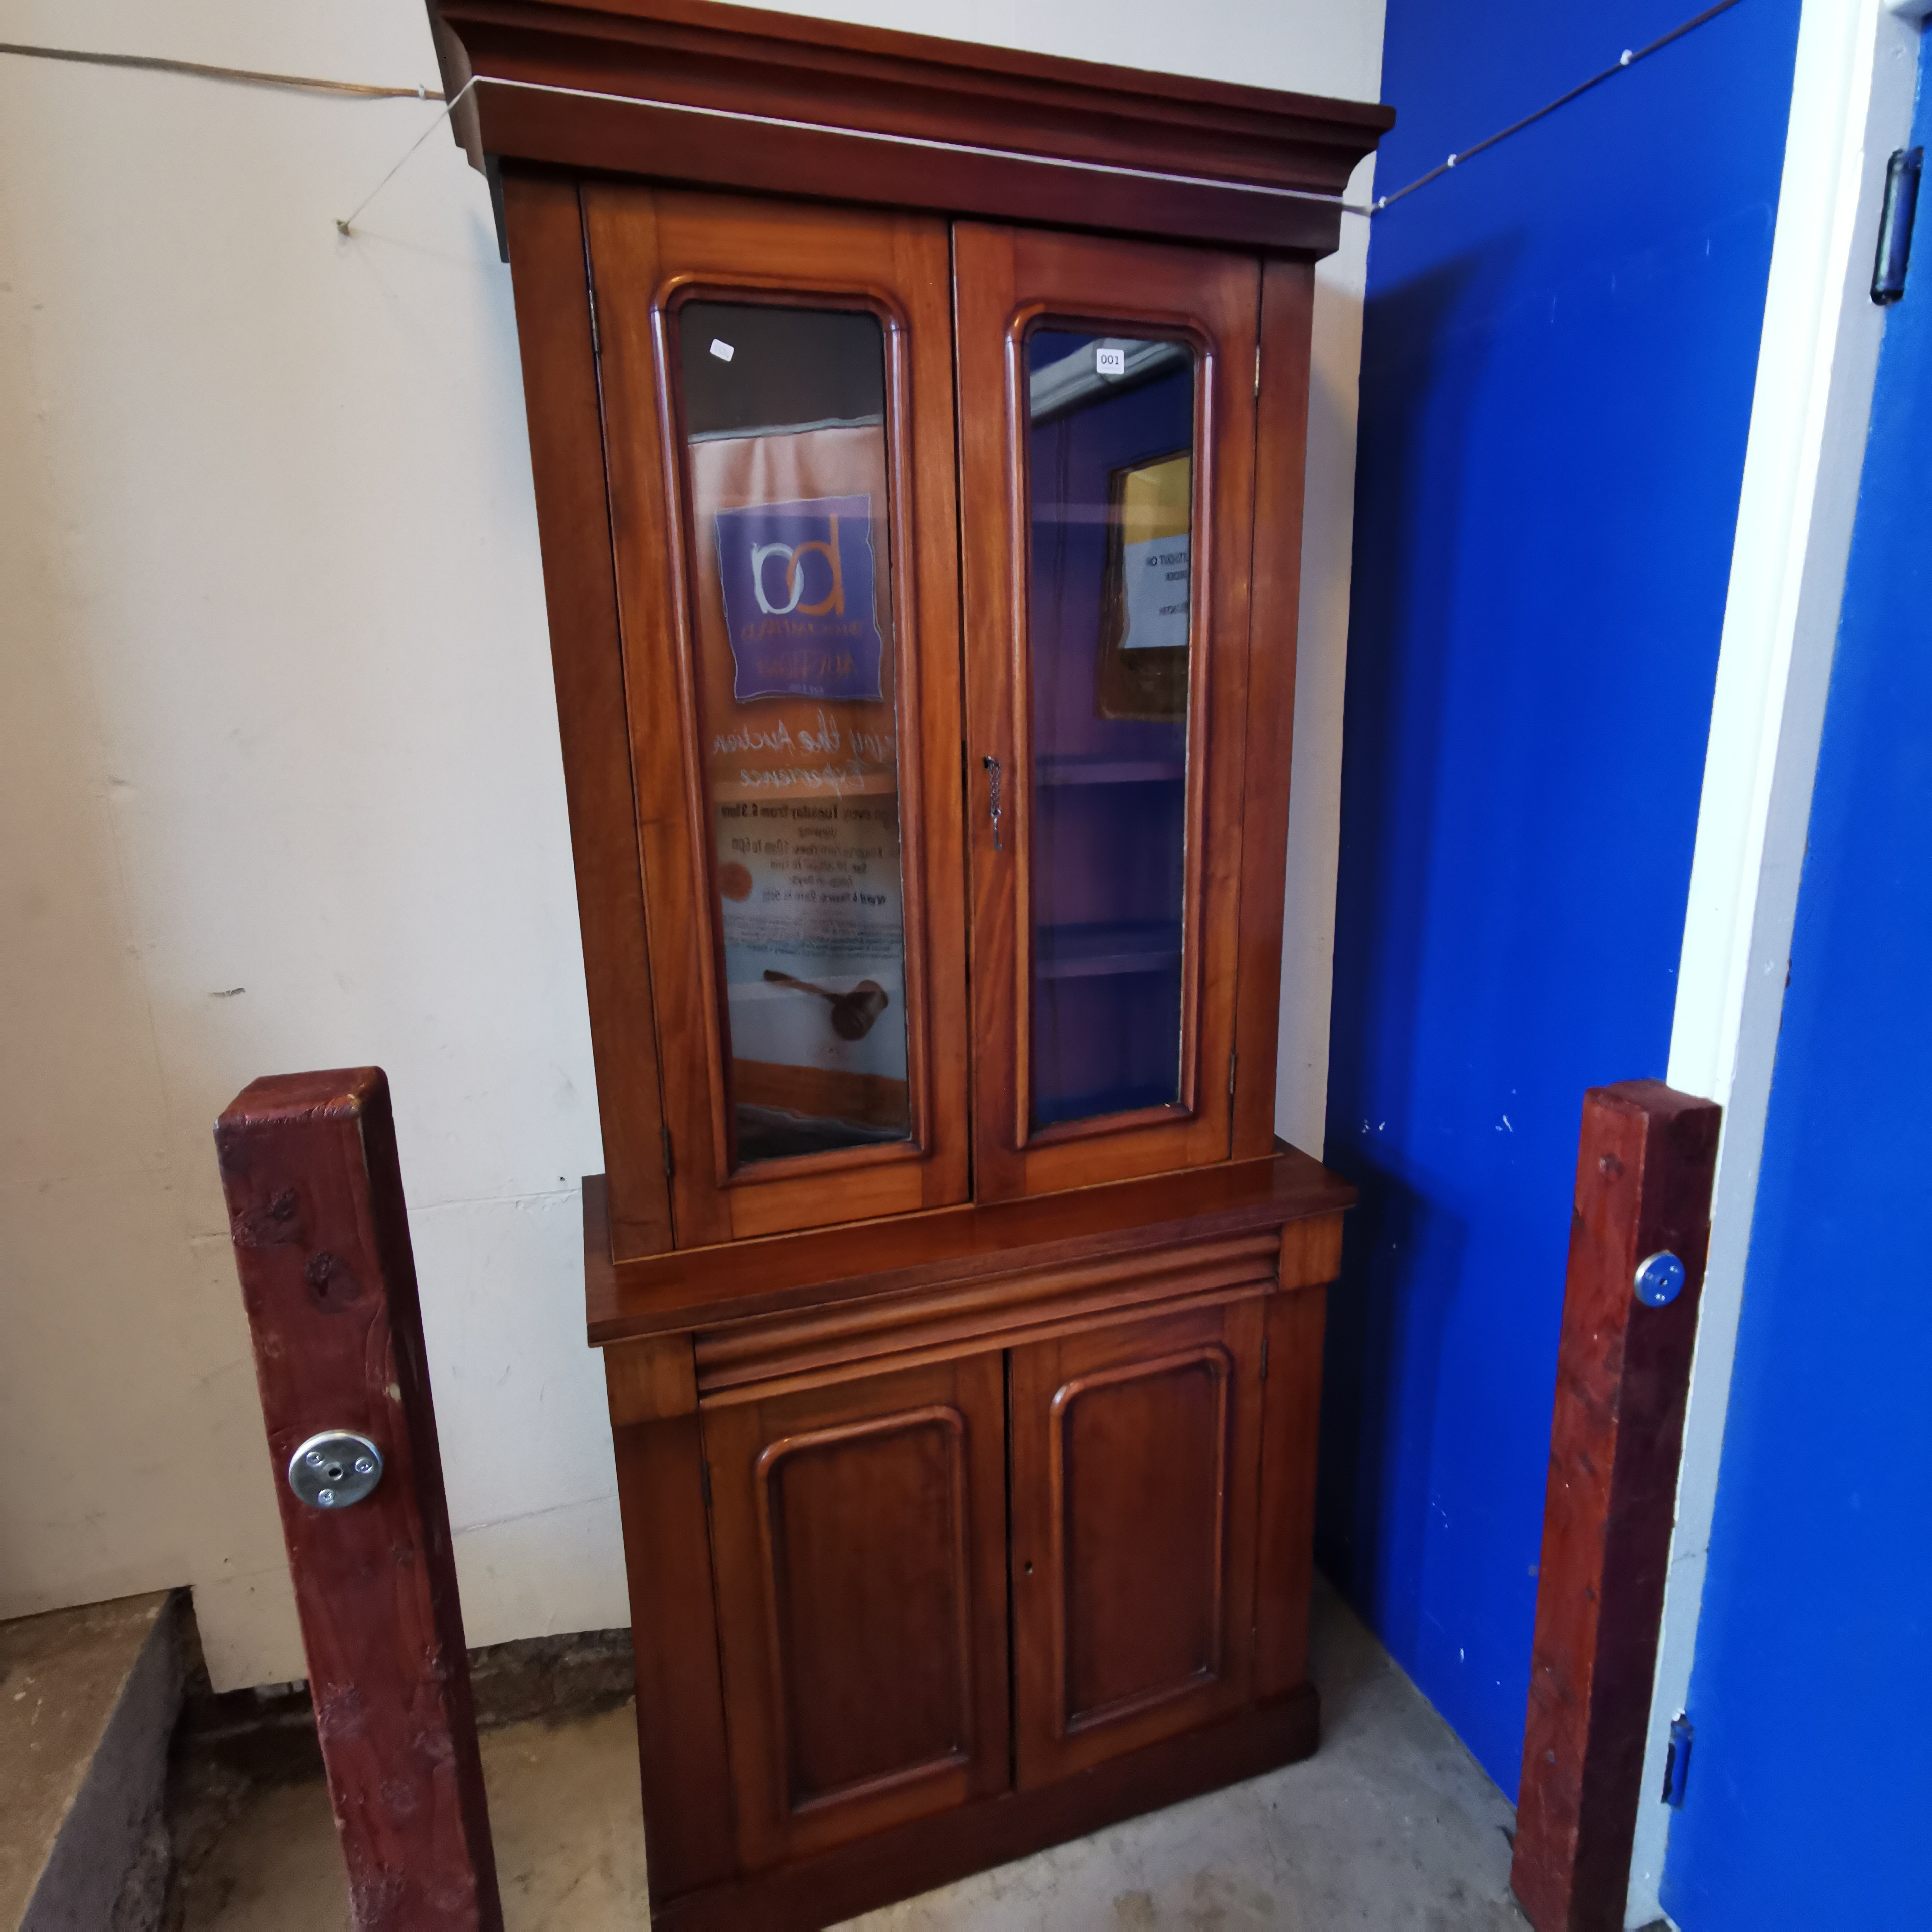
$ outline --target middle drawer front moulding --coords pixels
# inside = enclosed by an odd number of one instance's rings
[[[1282,1231],[1273,1228],[1259,1233],[928,1288],[918,1292],[703,1331],[694,1337],[698,1396],[710,1403],[759,1399],[791,1378],[824,1381],[1041,1339],[1064,1329],[1138,1318],[1156,1309],[1201,1305],[1271,1292],[1281,1285]]]

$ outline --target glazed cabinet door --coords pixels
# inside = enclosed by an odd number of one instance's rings
[[[938,220],[601,184],[584,188],[622,657],[675,1240],[685,1246],[946,1204],[964,1199],[968,1184],[955,472],[946,230]]]
[[[1020,1786],[1030,1789],[1237,1711],[1252,1695],[1264,1299],[1254,1297],[1016,1348],[1011,1356],[1016,1756]]]
[[[708,1408],[704,1414],[729,1744],[741,1858],[748,1869],[815,1851],[1009,1788],[1004,1412],[1001,1356],[994,1353]]]
[[[993,1200],[1220,1161],[1230,1155],[1246,746],[1261,268],[1253,259],[1185,248],[961,224],[955,227],[974,995],[976,1195]]]

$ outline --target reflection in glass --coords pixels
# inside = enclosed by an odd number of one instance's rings
[[[739,1164],[904,1138],[910,1134],[882,328],[871,314],[692,302],[677,312],[701,741],[712,806],[713,914],[721,943],[728,1067]]]
[[[1039,328],[1028,337],[1031,569],[1029,616],[1032,741],[1032,1120],[1035,1127],[1176,1102],[1180,1100],[1195,377],[1192,351],[1174,341]]]

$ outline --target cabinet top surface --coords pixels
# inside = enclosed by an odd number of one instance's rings
[[[1272,1156],[989,1205],[969,1204],[612,1263],[602,1175],[584,1179],[585,1256],[588,1338],[593,1346],[727,1323],[812,1304],[866,1298],[935,1280],[998,1273],[1065,1258],[1130,1252],[1172,1240],[1263,1229],[1348,1208],[1357,1190],[1308,1155],[1286,1147]]]

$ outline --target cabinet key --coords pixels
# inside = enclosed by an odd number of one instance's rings
[[[988,754],[982,757],[982,766],[989,773],[988,809],[993,828],[995,850],[1002,850],[1000,824],[1002,810],[1000,799],[1001,769],[1000,760],[995,757]]]

